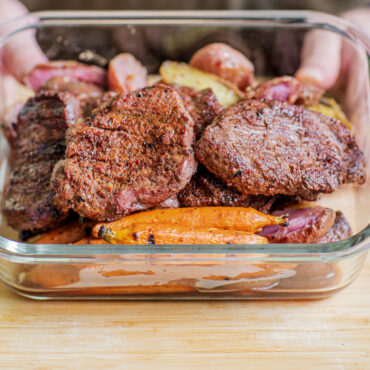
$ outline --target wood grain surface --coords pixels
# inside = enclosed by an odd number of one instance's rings
[[[59,301],[34,301],[19,297],[0,284],[0,367],[6,369],[157,369],[300,369],[370,369],[370,259],[369,256],[359,278],[351,285],[331,298],[317,301],[288,301],[168,302],[82,301],[67,302]]]

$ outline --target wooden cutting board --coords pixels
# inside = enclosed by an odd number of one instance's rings
[[[0,284],[0,368],[9,369],[112,369],[184,369],[313,369],[370,369],[370,260],[369,256],[360,276],[353,284],[333,297],[318,301],[154,302],[98,301],[78,301],[74,302],[52,301],[38,302],[19,297]]]

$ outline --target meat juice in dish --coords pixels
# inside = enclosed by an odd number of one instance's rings
[[[71,61],[57,61],[35,67],[23,81],[37,92],[35,97],[28,100],[16,118],[9,120],[4,126],[12,151],[12,171],[2,210],[10,225],[17,230],[39,234],[48,230],[40,239],[41,243],[101,244],[114,243],[159,244],[266,243],[322,243],[340,240],[351,236],[351,229],[342,212],[322,207],[303,206],[301,202],[316,200],[321,194],[335,192],[343,183],[365,183],[366,164],[364,157],[348,127],[335,117],[344,117],[343,112],[327,115],[320,113],[323,91],[313,86],[306,85],[290,76],[281,76],[257,85],[254,81],[254,65],[241,53],[224,44],[216,43],[204,47],[194,54],[189,65],[165,61],[160,70],[162,80],[152,86],[146,86],[147,74],[145,67],[130,54],[120,54],[110,61],[107,72],[102,68]],[[26,274],[30,286],[59,286],[66,282],[69,272],[56,267],[49,283],[45,277],[51,273],[41,267]],[[213,217],[235,217],[240,210],[252,216],[251,231],[245,231],[236,223],[227,228],[221,227]],[[197,289],[193,284],[183,280],[169,285],[147,287],[144,294],[192,291]],[[207,226],[191,222],[190,207],[202,207],[210,220]],[[137,287],[118,287],[117,294],[141,294]],[[167,223],[173,210],[183,219],[182,225]],[[151,209],[156,209],[162,216],[149,222]],[[74,281],[78,281],[79,269],[73,268]],[[81,226],[73,220],[77,217],[86,220]],[[294,269],[294,265],[282,264],[281,269]],[[257,224],[269,213],[268,223]],[[263,276],[272,273],[265,265]],[[128,218],[138,213],[133,223]],[[106,230],[115,230],[114,235]]]

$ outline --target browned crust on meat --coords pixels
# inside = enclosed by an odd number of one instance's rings
[[[52,90],[62,92],[68,92],[75,96],[78,100],[80,104],[81,109],[85,114],[89,114],[93,108],[94,108],[98,105],[97,103],[102,97],[104,93],[102,88],[92,83],[82,82],[84,81],[75,80],[67,76],[57,76],[52,78],[43,84],[42,89],[45,90]]]
[[[190,87],[180,86],[175,88],[180,95],[183,101],[185,107],[190,114],[194,122],[194,129],[196,138],[200,137],[204,130],[213,120],[224,108],[218,101],[217,98],[211,89],[206,89],[198,91]]]
[[[81,114],[78,102],[70,93],[61,93],[45,91],[28,100],[18,116],[18,121],[14,126],[15,134],[12,150],[13,163],[12,171],[5,195],[3,211],[9,225],[18,230],[26,230],[34,232],[42,231],[56,226],[67,217],[67,213],[60,210],[53,202],[54,194],[50,187],[50,180],[55,163],[64,156],[65,148],[64,134],[67,128],[72,125]]]
[[[224,206],[247,207],[251,207],[263,212],[269,212],[276,203],[288,203],[292,204],[297,203],[297,199],[284,196],[268,196],[243,194],[236,190],[225,185],[217,178],[202,166],[198,166],[198,170],[191,180],[182,191],[179,192],[177,196],[181,206],[186,207]]]
[[[71,208],[82,216],[96,220],[113,220],[132,212],[152,207],[183,189],[195,171],[196,165],[192,145],[194,141],[193,121],[185,109],[180,97],[173,88],[165,85],[156,85],[114,98],[93,111],[91,117],[81,121],[67,132],[67,159],[56,166],[53,181],[54,189],[61,196],[57,203],[64,209]]]
[[[244,194],[255,194],[272,195],[277,194],[298,195],[305,199],[314,200],[320,192],[327,193],[333,192],[343,183],[357,182],[359,184],[365,183],[366,169],[365,159],[349,129],[339,121],[301,107],[274,101],[246,100],[222,111],[204,133],[195,146],[197,159],[229,186],[233,186]]]

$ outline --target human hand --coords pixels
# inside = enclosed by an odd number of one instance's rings
[[[0,113],[3,113],[6,108],[19,101],[19,84],[16,82],[22,82],[23,78],[38,64],[47,62],[47,58],[40,48],[35,39],[34,30],[27,30],[15,35],[14,35],[4,44],[0,50],[0,77],[1,81],[0,100]],[[10,31],[12,27],[8,21],[22,16],[27,14],[27,9],[19,2],[15,0],[0,0],[0,37]]]
[[[34,30],[28,30],[26,31],[22,31],[20,34],[12,36],[9,42],[6,42],[1,52],[3,72],[6,72],[15,77],[19,81],[38,64],[46,62],[48,60],[37,43],[34,34]],[[0,24],[7,21],[25,15],[28,11],[21,3],[15,0],[1,0],[0,5]],[[0,29],[0,34],[4,34],[8,31],[9,27],[6,22]]]
[[[344,41],[342,37],[332,32],[321,30],[312,30],[305,38],[301,57],[302,61],[300,67],[296,73],[296,77],[303,82],[310,83],[326,90],[332,88],[338,81],[341,75],[348,75],[348,70],[353,62],[353,49],[349,43]],[[370,8],[356,9],[343,14],[343,18],[349,20],[370,36]]]
[[[350,120],[359,123],[363,120],[368,120],[368,107],[370,104],[370,90],[368,74],[368,59],[366,53],[362,50],[358,49],[352,41],[333,32],[325,30],[313,30],[308,33],[304,41],[301,58],[301,66],[295,74],[296,78],[304,82],[313,84],[326,90],[330,90],[330,94],[340,102]],[[355,24],[362,32],[367,33],[370,37],[370,8],[353,10],[344,14],[343,17]]]

